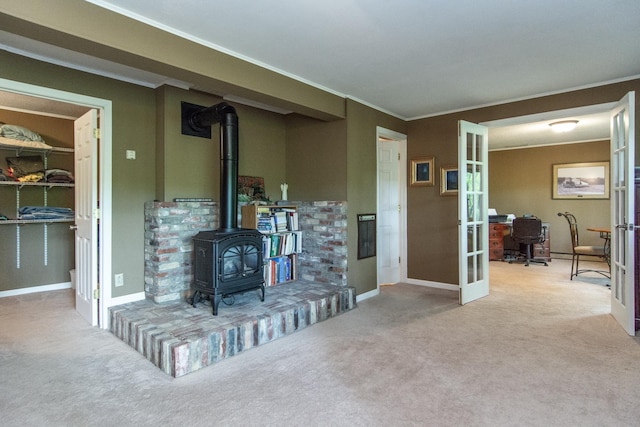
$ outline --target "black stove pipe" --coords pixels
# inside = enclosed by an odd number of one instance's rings
[[[238,229],[237,214],[238,197],[237,193],[238,177],[238,116],[233,106],[223,102],[192,113],[189,118],[189,124],[197,130],[220,122],[221,173],[220,182],[220,199],[219,214],[221,231],[232,231]]]

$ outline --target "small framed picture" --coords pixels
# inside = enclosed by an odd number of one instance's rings
[[[552,196],[553,199],[609,199],[609,162],[591,162],[585,163],[557,164],[553,165]]]
[[[456,165],[449,165],[441,167],[441,177],[440,184],[441,182],[440,194],[444,196],[453,196],[457,195],[458,191],[458,170]]]
[[[411,159],[411,186],[434,186],[434,157],[421,157],[423,158]]]

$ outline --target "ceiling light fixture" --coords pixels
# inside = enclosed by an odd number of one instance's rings
[[[568,132],[572,130],[577,126],[578,120],[564,120],[562,121],[554,122],[549,124],[554,131],[559,132]]]

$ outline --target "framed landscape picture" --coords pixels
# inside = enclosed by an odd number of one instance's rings
[[[590,162],[588,163],[580,163],[558,164],[553,165],[553,174],[552,183],[553,199],[609,199],[609,162]]]

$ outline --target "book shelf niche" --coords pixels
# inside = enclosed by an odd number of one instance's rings
[[[242,206],[242,228],[258,229],[262,234],[265,286],[272,286],[297,280],[298,272],[298,254],[302,252],[302,233],[299,229],[297,206],[273,205],[252,205]]]

